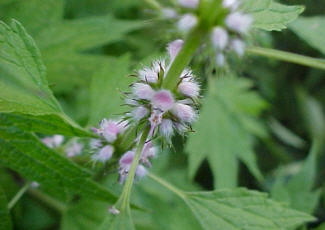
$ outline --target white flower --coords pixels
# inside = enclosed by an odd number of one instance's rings
[[[69,145],[65,150],[68,157],[73,157],[81,154],[83,148],[83,144],[79,143],[76,141],[75,141]]]
[[[222,50],[227,46],[228,42],[228,34],[226,30],[221,27],[217,26],[219,27],[216,27],[212,30],[211,39],[214,46],[218,49]]]
[[[197,8],[199,4],[199,0],[178,0],[179,5],[180,5],[185,8],[195,9]]]
[[[196,16],[192,14],[184,14],[179,20],[177,25],[179,30],[184,32],[188,32],[191,29],[197,24],[198,20]]]
[[[195,97],[199,96],[200,87],[199,86],[196,82],[192,81],[182,81],[178,86],[178,91],[184,95],[188,97]]]
[[[225,58],[224,54],[220,53],[219,52],[216,56],[216,62],[219,67],[220,67],[224,66],[225,62]]]
[[[228,28],[236,32],[242,33],[243,34],[248,32],[253,21],[253,19],[250,15],[239,13],[241,12],[235,12],[230,14],[226,17],[225,22]]]
[[[137,167],[136,172],[136,176],[140,179],[146,176],[148,173],[147,169],[142,165],[140,163]]]
[[[236,10],[238,8],[239,4],[238,0],[223,0],[223,1],[222,3],[224,8],[228,8],[232,10]]]
[[[120,132],[120,128],[117,121],[110,120],[104,119],[103,119],[100,124],[100,134],[102,134],[105,139],[110,143],[114,142],[117,138],[118,133]]]
[[[171,108],[171,113],[177,117],[178,117],[181,122],[183,122],[192,123],[196,118],[196,114],[192,107],[191,106],[179,103],[175,103],[172,109]]]
[[[166,19],[174,19],[178,16],[177,12],[174,9],[170,8],[164,8],[161,10],[162,16]]]
[[[231,43],[231,47],[239,56],[243,56],[245,51],[245,44],[242,40],[238,39],[234,39]]]
[[[160,125],[159,130],[159,131],[163,137],[165,137],[169,141],[172,136],[174,132],[173,129],[173,122],[169,119],[163,119]]]
[[[64,136],[60,135],[54,135],[54,136],[42,138],[41,140],[47,147],[52,148],[56,148],[60,146],[64,140]]]
[[[133,93],[136,97],[140,99],[151,100],[152,97],[154,93],[154,91],[151,87],[150,85],[142,83],[135,83],[132,88],[133,92]]]

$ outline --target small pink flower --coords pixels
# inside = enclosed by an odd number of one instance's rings
[[[175,104],[171,110],[171,113],[178,117],[181,122],[183,122],[192,123],[196,118],[196,114],[191,106],[179,103],[175,103]]]
[[[142,83],[135,83],[133,86],[132,91],[133,89],[133,94],[138,98],[140,99],[151,100],[152,97],[154,93],[154,91],[151,87],[150,85]]]
[[[136,172],[136,176],[140,179],[146,176],[148,173],[147,169],[142,165],[139,164],[137,167]]]
[[[162,12],[162,16],[166,19],[173,19],[177,18],[178,14],[177,13],[174,9],[170,8],[164,8],[160,11]]]
[[[106,140],[111,143],[115,141],[120,130],[120,128],[117,121],[103,119],[100,124],[100,127],[101,133]]]
[[[253,21],[253,18],[249,15],[243,14],[239,12],[234,12],[227,16],[225,22],[228,28],[234,31],[241,33],[247,33],[250,28]]]
[[[81,154],[83,148],[83,144],[79,143],[75,141],[69,145],[65,150],[68,157],[73,157]]]
[[[171,61],[172,62],[175,58],[181,49],[184,43],[184,41],[180,39],[178,39],[174,41],[169,43],[167,47],[167,50],[169,54]]]
[[[180,5],[185,8],[195,9],[197,8],[199,4],[199,0],[178,0],[179,5]]]
[[[112,156],[114,151],[114,147],[110,145],[106,145],[106,146],[99,150],[99,152],[93,155],[92,158],[95,161],[99,161],[104,163],[105,162],[109,160]]]
[[[193,28],[197,24],[198,20],[196,16],[192,14],[186,14],[182,16],[178,22],[178,24],[177,25],[179,30],[183,32],[187,32]]]
[[[163,119],[160,125],[159,130],[162,136],[164,136],[168,141],[172,136],[174,131],[173,130],[173,122],[169,119]]]
[[[138,75],[140,79],[141,80],[148,83],[157,83],[158,79],[158,76],[157,71],[156,73],[153,69],[146,67],[143,69],[138,71]]]
[[[122,168],[128,166],[132,164],[135,153],[134,151],[127,151],[127,152],[123,154],[119,161],[120,167]]]
[[[166,111],[172,108],[174,103],[174,99],[172,93],[168,90],[161,90],[157,92],[153,95],[151,102],[154,108],[161,109],[159,110]]]
[[[242,40],[238,39],[234,39],[231,43],[231,47],[235,52],[235,54],[236,52],[238,56],[243,56],[245,51],[245,44]]]
[[[91,149],[97,149],[103,146],[102,145],[102,144],[100,140],[98,139],[91,139],[90,144]]]
[[[47,147],[52,148],[56,148],[60,146],[63,142],[64,140],[64,136],[60,135],[54,135],[54,136],[42,138],[41,140]]]
[[[182,81],[178,86],[178,91],[184,95],[184,96],[191,97],[195,97],[199,96],[200,87],[199,86],[196,82],[192,81]]]
[[[136,108],[132,111],[132,115],[135,120],[135,121],[139,121],[143,118],[149,114],[149,110],[145,107],[144,106],[140,106]]]
[[[239,4],[238,0],[223,0],[223,1],[222,3],[224,8],[228,8],[232,10],[236,10],[238,8]]]
[[[217,27],[216,27],[212,30],[211,39],[213,44],[217,49],[221,50],[225,49],[226,46],[228,42],[228,34],[226,30],[219,26]]]

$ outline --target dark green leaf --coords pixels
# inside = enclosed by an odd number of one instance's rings
[[[47,148],[44,144],[40,142],[38,138],[31,134],[22,131],[16,128],[0,127],[0,162],[6,166],[18,172],[23,176],[31,181],[38,181],[46,190],[64,198],[69,198],[72,194],[77,194],[94,199],[109,201],[114,201],[115,197],[106,189],[94,182],[90,177],[91,175],[86,171],[62,156],[52,150]]]
[[[0,186],[0,230],[8,230],[12,229],[12,225],[10,216],[9,212],[8,207],[6,196],[4,192]]]

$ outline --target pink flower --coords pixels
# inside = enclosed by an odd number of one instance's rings
[[[75,141],[69,145],[65,150],[68,157],[73,157],[81,154],[83,148],[83,144],[79,143],[76,141]]]
[[[197,8],[199,4],[199,0],[178,0],[178,2],[182,7],[186,8],[195,9]]]
[[[191,106],[179,103],[175,103],[175,104],[171,110],[171,113],[177,117],[178,117],[181,122],[183,122],[192,123],[196,118],[196,114]]]
[[[52,148],[56,148],[60,146],[64,140],[64,136],[60,135],[54,135],[54,136],[42,138],[41,140],[47,147]]]
[[[154,91],[151,87],[150,85],[142,83],[135,83],[133,86],[132,91],[133,89],[133,94],[138,98],[140,99],[151,100],[152,97],[154,93]]]
[[[187,32],[192,29],[196,25],[198,21],[197,17],[192,14],[186,14],[182,16],[178,22],[178,24],[177,25],[179,30],[183,32]]]
[[[174,41],[169,43],[167,47],[167,50],[169,54],[171,61],[172,62],[175,58],[181,49],[184,43],[184,41],[180,39],[178,39]]]
[[[219,67],[220,67],[224,66],[225,62],[225,58],[224,54],[220,53],[219,52],[216,56],[216,62]]]
[[[174,9],[170,8],[164,8],[160,11],[162,12],[162,16],[166,19],[175,19],[178,15],[176,11]]]
[[[237,7],[238,9],[239,3],[237,0],[223,0],[223,1],[222,3],[224,8],[228,8],[232,10],[236,10]]]
[[[106,140],[111,143],[115,141],[120,130],[120,128],[118,124],[118,122],[111,120],[103,119],[100,124],[100,127],[101,133]]]
[[[120,167],[123,168],[132,164],[135,153],[134,151],[127,151],[127,152],[123,154],[119,161]]]
[[[243,56],[245,51],[245,44],[242,40],[238,39],[234,39],[231,43],[231,47],[235,52],[235,54],[236,52],[238,56]]]
[[[153,107],[159,109],[163,111],[166,111],[172,108],[174,103],[174,99],[172,93],[168,90],[161,90],[157,92],[153,95],[153,96],[151,100]]]
[[[149,110],[145,107],[144,106],[140,106],[136,108],[132,111],[132,115],[135,120],[135,121],[139,121],[143,118],[149,114]]]
[[[200,87],[199,86],[196,82],[192,81],[182,81],[178,86],[178,91],[184,95],[184,96],[191,97],[195,97],[199,96]]]
[[[112,156],[114,151],[114,147],[110,145],[106,145],[106,146],[99,150],[99,152],[93,155],[92,158],[95,161],[99,161],[104,163],[105,162],[109,160]]]
[[[138,164],[140,165],[137,166],[136,173],[137,178],[141,179],[141,178],[145,177],[148,173],[147,169],[142,165]]]
[[[140,161],[144,164],[150,167],[151,167],[150,158],[152,158],[156,156],[157,154],[157,149],[154,145],[153,147],[151,140],[150,142],[146,143],[144,147],[142,152]]]
[[[225,49],[226,46],[228,42],[228,34],[226,30],[219,26],[217,27],[216,27],[212,30],[211,39],[213,44],[217,49],[221,50]]]
[[[156,72],[150,68],[146,67],[143,69],[138,71],[138,75],[140,79],[141,80],[148,83],[157,83],[158,80],[158,76],[157,72]]]

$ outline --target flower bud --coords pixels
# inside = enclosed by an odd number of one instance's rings
[[[151,69],[146,67],[147,68],[142,69],[138,71],[138,75],[140,79],[141,80],[148,83],[157,83],[158,79],[158,73]]]
[[[162,16],[166,19],[174,19],[178,16],[177,12],[174,9],[170,8],[164,8],[161,10]]]
[[[92,158],[95,161],[99,161],[104,163],[109,160],[112,156],[114,151],[114,147],[110,145],[106,145],[106,146],[99,150],[99,152],[93,155]]]
[[[224,54],[220,53],[219,52],[216,56],[216,64],[220,67],[224,66],[225,62],[225,58]]]
[[[100,129],[102,132],[103,137],[109,142],[111,143],[115,141],[119,132],[119,126],[117,122],[116,121],[103,119],[100,124]]]
[[[196,82],[186,81],[182,81],[178,86],[178,91],[182,94],[188,97],[195,97],[199,96],[199,92],[200,88],[198,84]]]
[[[168,90],[161,90],[157,92],[153,95],[151,102],[154,108],[161,109],[159,110],[166,111],[172,108],[174,103],[174,99],[172,93]]]
[[[191,106],[179,103],[175,103],[172,109],[171,108],[171,113],[177,117],[181,122],[185,122],[192,123],[196,118],[196,114]]]
[[[225,22],[228,28],[236,32],[241,33],[243,34],[248,32],[253,21],[252,17],[249,15],[243,14],[239,12],[236,12],[232,13],[226,17]]]
[[[184,41],[180,39],[178,39],[174,41],[169,43],[167,47],[167,50],[169,54],[171,61],[172,62],[175,58],[181,49],[184,43]]]
[[[245,51],[245,44],[242,40],[238,39],[234,39],[231,43],[231,48],[236,52],[238,56],[243,56]]]
[[[68,157],[73,157],[81,154],[83,146],[82,144],[75,141],[69,145],[65,150]]]
[[[179,5],[180,5],[185,8],[195,9],[197,8],[199,4],[199,0],[178,0]]]
[[[177,25],[179,30],[183,32],[187,32],[193,28],[197,24],[198,20],[196,16],[192,14],[184,14],[179,20]]]

